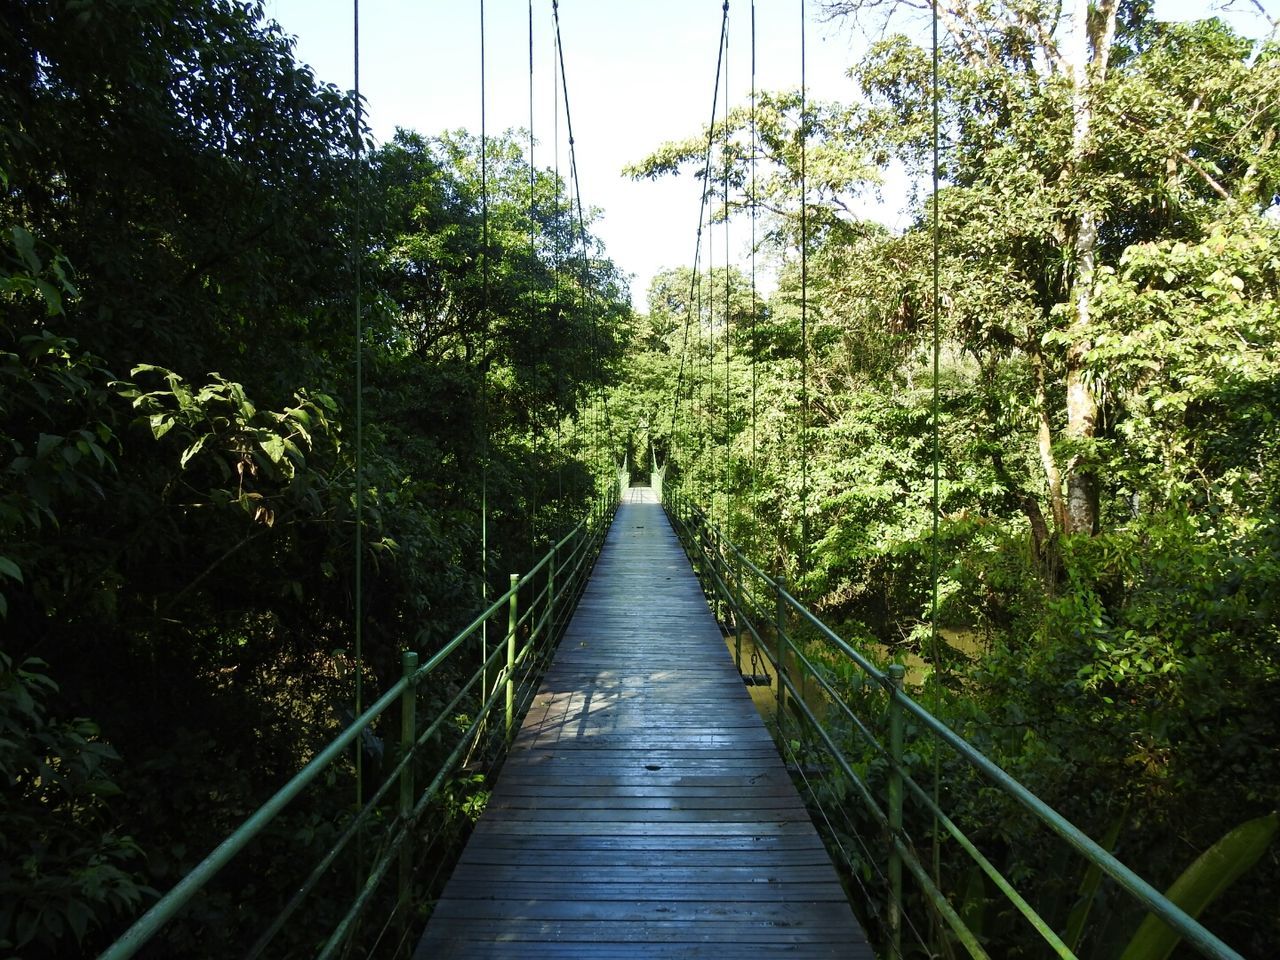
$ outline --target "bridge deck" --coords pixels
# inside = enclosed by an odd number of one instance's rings
[[[694,957],[713,955],[872,958],[830,861],[737,672],[686,559],[662,511],[646,488],[636,490],[620,508],[594,572],[483,814],[417,948],[415,958]]]

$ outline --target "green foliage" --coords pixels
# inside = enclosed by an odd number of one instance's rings
[[[47,665],[33,658],[18,664],[0,651],[0,809],[0,947],[17,955],[54,955],[70,941],[82,945],[88,932],[133,912],[152,891],[139,880],[140,851],[134,840],[115,831],[109,801],[121,793],[110,772],[120,759],[113,747],[102,741],[97,726],[87,719],[59,720],[50,715],[49,704],[58,687],[46,674]]]
[[[59,684],[49,715],[93,717],[120,756],[111,766],[118,802],[66,801],[84,816],[50,820],[60,843],[3,859],[35,889],[42,877],[84,876],[39,913],[6,913],[24,957],[92,955],[121,930],[146,889],[170,887],[349,719],[355,670],[371,695],[398,674],[401,648],[432,649],[475,614],[484,581],[501,582],[576,520],[610,444],[584,407],[613,376],[629,314],[625,281],[593,237],[579,238],[563,182],[529,166],[512,136],[489,138],[489,246],[483,240],[478,139],[460,131],[429,138],[409,132],[363,155],[360,239],[352,231],[351,95],[317,82],[258,3],[235,0],[41,0],[5,16],[0,95],[0,608],[6,656],[19,663],[38,655]],[[328,788],[302,800],[167,933],[161,952],[210,955],[213,929],[228,956],[255,937],[304,862],[346,827],[355,769],[339,765]],[[29,710],[13,714],[13,727],[47,738],[43,763],[71,771],[106,750],[86,720],[60,726]],[[357,259],[364,279],[363,489],[357,491],[351,305]],[[350,902],[345,883],[318,889],[311,906],[322,917]],[[5,806],[0,823],[6,843],[27,836],[27,809]],[[386,731],[373,730],[366,744],[366,776],[375,777]],[[481,482],[487,484],[489,568],[480,557]],[[349,655],[361,593],[364,663]],[[312,930],[302,922],[281,949],[306,951]],[[356,495],[363,502],[363,553],[354,549]]]
[[[1090,5],[1087,89],[1077,90],[1058,5],[958,3],[945,10],[939,77],[942,146],[937,304],[932,294],[933,198],[913,196],[916,220],[898,234],[858,220],[847,201],[895,162],[927,178],[932,154],[931,52],[889,28],[851,73],[865,95],[856,105],[814,104],[807,153],[814,161],[805,283],[799,267],[798,104],[788,95],[765,97],[766,242],[780,263],[777,288],[744,310],[738,290],[695,308],[698,277],[659,278],[631,346],[629,380],[615,396],[631,430],[671,455],[668,484],[677,484],[832,622],[880,653],[922,664],[925,700],[998,762],[1080,826],[1100,834],[1123,820],[1115,853],[1158,884],[1245,818],[1269,815],[1280,785],[1280,729],[1270,707],[1280,690],[1278,431],[1280,302],[1277,219],[1277,46],[1240,38],[1219,21],[1161,24],[1146,4]],[[946,754],[938,757],[953,817],[1085,957],[1114,960],[1141,918],[1137,906],[1083,867],[1061,845],[1033,842],[1034,822]],[[1254,864],[1253,882],[1208,906],[1203,921],[1245,955],[1273,955],[1280,940],[1270,898],[1280,880],[1280,860],[1269,850]],[[972,863],[943,844],[943,886],[971,903],[992,956],[1038,956],[1044,951],[1015,913],[972,882]],[[713,160],[721,215],[747,210],[749,117],[735,114]],[[698,169],[706,134],[657,148],[632,172],[651,177]],[[887,12],[894,4],[859,0],[826,5],[834,14]],[[935,415],[931,324],[936,307],[940,345]],[[940,651],[931,650],[935,555]],[[912,762],[931,779],[932,748],[923,745]],[[909,829],[919,845],[935,825],[920,815]],[[716,316],[733,318],[730,358]],[[807,345],[801,354],[800,304],[806,303]],[[937,537],[932,490],[937,426]]]
[[[1263,854],[1280,830],[1280,817],[1273,813],[1239,825],[1207,850],[1183,872],[1165,894],[1168,899],[1193,918],[1198,917],[1207,906],[1249,870]],[[1158,917],[1149,914],[1122,955],[1120,960],[1167,960],[1182,938]]]

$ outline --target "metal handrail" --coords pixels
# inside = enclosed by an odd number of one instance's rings
[[[807,658],[788,644],[782,611],[796,614],[856,665],[889,696],[890,723],[900,724],[903,713],[909,714],[933,735],[1065,841],[1084,858],[1110,876],[1123,889],[1172,928],[1204,956],[1220,960],[1243,960],[1242,956],[1197,921],[901,689],[902,667],[895,665],[888,674],[877,667],[793,596],[779,578],[771,577],[745,555],[700,508],[669,486],[664,492],[664,504],[684,547],[699,563],[710,592],[722,599],[757,639],[758,648],[775,668],[780,709],[787,691],[800,714],[812,726],[844,774],[851,779],[877,823],[891,823],[891,858],[900,857],[973,957],[986,956],[974,935],[936,889],[901,830],[901,791],[904,786],[921,801],[1050,946],[1058,957],[1075,956],[1046,922],[909,775],[902,763],[901,744],[881,745]],[[898,805],[896,823],[893,809],[887,816],[837,743],[802,698],[787,673],[787,653],[804,664],[826,693],[855,724],[873,749],[890,764],[890,806]],[[777,634],[777,652],[761,641],[760,629],[745,612],[748,606],[741,581],[735,594],[724,574],[729,556],[775,598],[779,614],[770,626]],[[895,910],[901,915],[901,887],[890,892]]]
[[[611,483],[603,487],[614,495],[600,495],[584,519],[551,547],[525,575],[512,575],[509,588],[419,667],[417,653],[404,652],[401,677],[147,911],[101,954],[98,960],[128,960],[182,910],[237,855],[398,700],[402,711],[402,740],[398,762],[248,952],[247,957],[258,957],[395,784],[401,787],[400,811],[391,826],[392,833],[361,889],[317,956],[328,957],[346,940],[397,855],[412,841],[411,826],[419,819],[471,745],[481,735],[498,703],[505,703],[504,729],[509,736],[515,723],[515,666],[526,662],[545,625],[554,639],[558,625],[566,620],[569,605],[575,603],[618,505],[617,487]],[[422,680],[437,669],[505,607],[510,612],[504,644],[496,644],[451,700],[421,733],[416,722],[416,691]],[[429,784],[420,793],[414,789],[414,760],[463,700],[497,666],[491,688],[482,691],[483,704]],[[518,613],[520,591],[531,585],[538,574],[546,576],[540,590],[531,590],[525,614]],[[406,873],[402,872],[402,887],[396,910],[404,906]],[[525,627],[526,640],[518,654],[515,648],[518,635]],[[530,620],[540,605],[540,617]]]

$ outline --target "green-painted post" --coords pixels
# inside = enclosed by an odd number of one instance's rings
[[[547,627],[548,635],[544,642],[549,643],[554,642],[556,634],[555,611],[556,606],[555,581],[556,576],[557,548],[554,542],[549,555],[547,579]]]
[[[407,682],[401,698],[400,756],[401,760],[412,751],[417,735],[416,712],[416,685],[411,681],[419,665],[419,656],[416,651],[402,651],[402,675]],[[412,832],[408,831],[399,855],[398,898],[398,911],[403,923],[407,920],[411,897],[413,856],[412,849]],[[400,817],[406,822],[412,813],[415,799],[414,763],[410,762],[404,765],[400,775],[398,808]]]
[[[780,574],[775,580],[775,591],[776,607],[775,611],[776,649],[776,720],[780,736],[782,732],[787,700],[785,682],[786,668],[785,663],[787,652],[786,617],[786,601],[784,597],[787,585],[785,574]]]
[[[510,739],[514,724],[514,679],[517,627],[518,619],[518,588],[521,575],[514,573],[510,575],[511,589],[509,607],[509,620],[507,636],[507,657],[505,703],[506,735]]]
[[[902,771],[904,720],[899,695],[903,686],[905,667],[901,664],[891,664],[887,670],[893,685],[889,707],[889,744],[891,763],[889,778],[888,816],[890,833],[888,870],[890,887],[889,920],[891,943],[891,958],[901,958],[902,914],[903,891],[902,880],[903,859],[895,840],[901,835],[903,814],[903,784]]]
[[[735,661],[738,672],[742,673],[742,618],[745,605],[743,595],[743,567],[741,553],[735,553],[734,589],[735,601],[733,608],[735,631]]]
[[[710,581],[707,585],[713,590],[714,604],[713,612],[718,624],[722,621],[721,612],[722,601],[718,589],[713,585],[716,579],[721,579],[719,533],[718,528],[712,527],[709,531],[709,536],[706,547],[709,563]]]

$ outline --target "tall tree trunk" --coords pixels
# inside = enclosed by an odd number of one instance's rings
[[[1095,437],[1098,415],[1098,399],[1086,376],[1085,362],[1091,349],[1090,326],[1098,231],[1097,210],[1087,203],[1080,211],[1075,222],[1071,287],[1072,313],[1066,364],[1066,437],[1084,447]],[[1093,24],[1089,16],[1090,0],[1074,0],[1073,31],[1068,55],[1073,83],[1072,105],[1073,119],[1072,171],[1078,178],[1087,165],[1092,149],[1093,91],[1104,82],[1115,28],[1117,0],[1102,0],[1095,5]],[[1065,465],[1067,495],[1065,532],[1093,534],[1098,528],[1097,472],[1086,452],[1076,448]]]
[[[1035,374],[1035,406],[1037,418],[1037,445],[1049,499],[1051,515],[1056,531],[1066,531],[1066,507],[1063,494],[1061,473],[1052,448],[1052,429],[1049,416],[1044,359],[1037,345],[1030,351]]]

